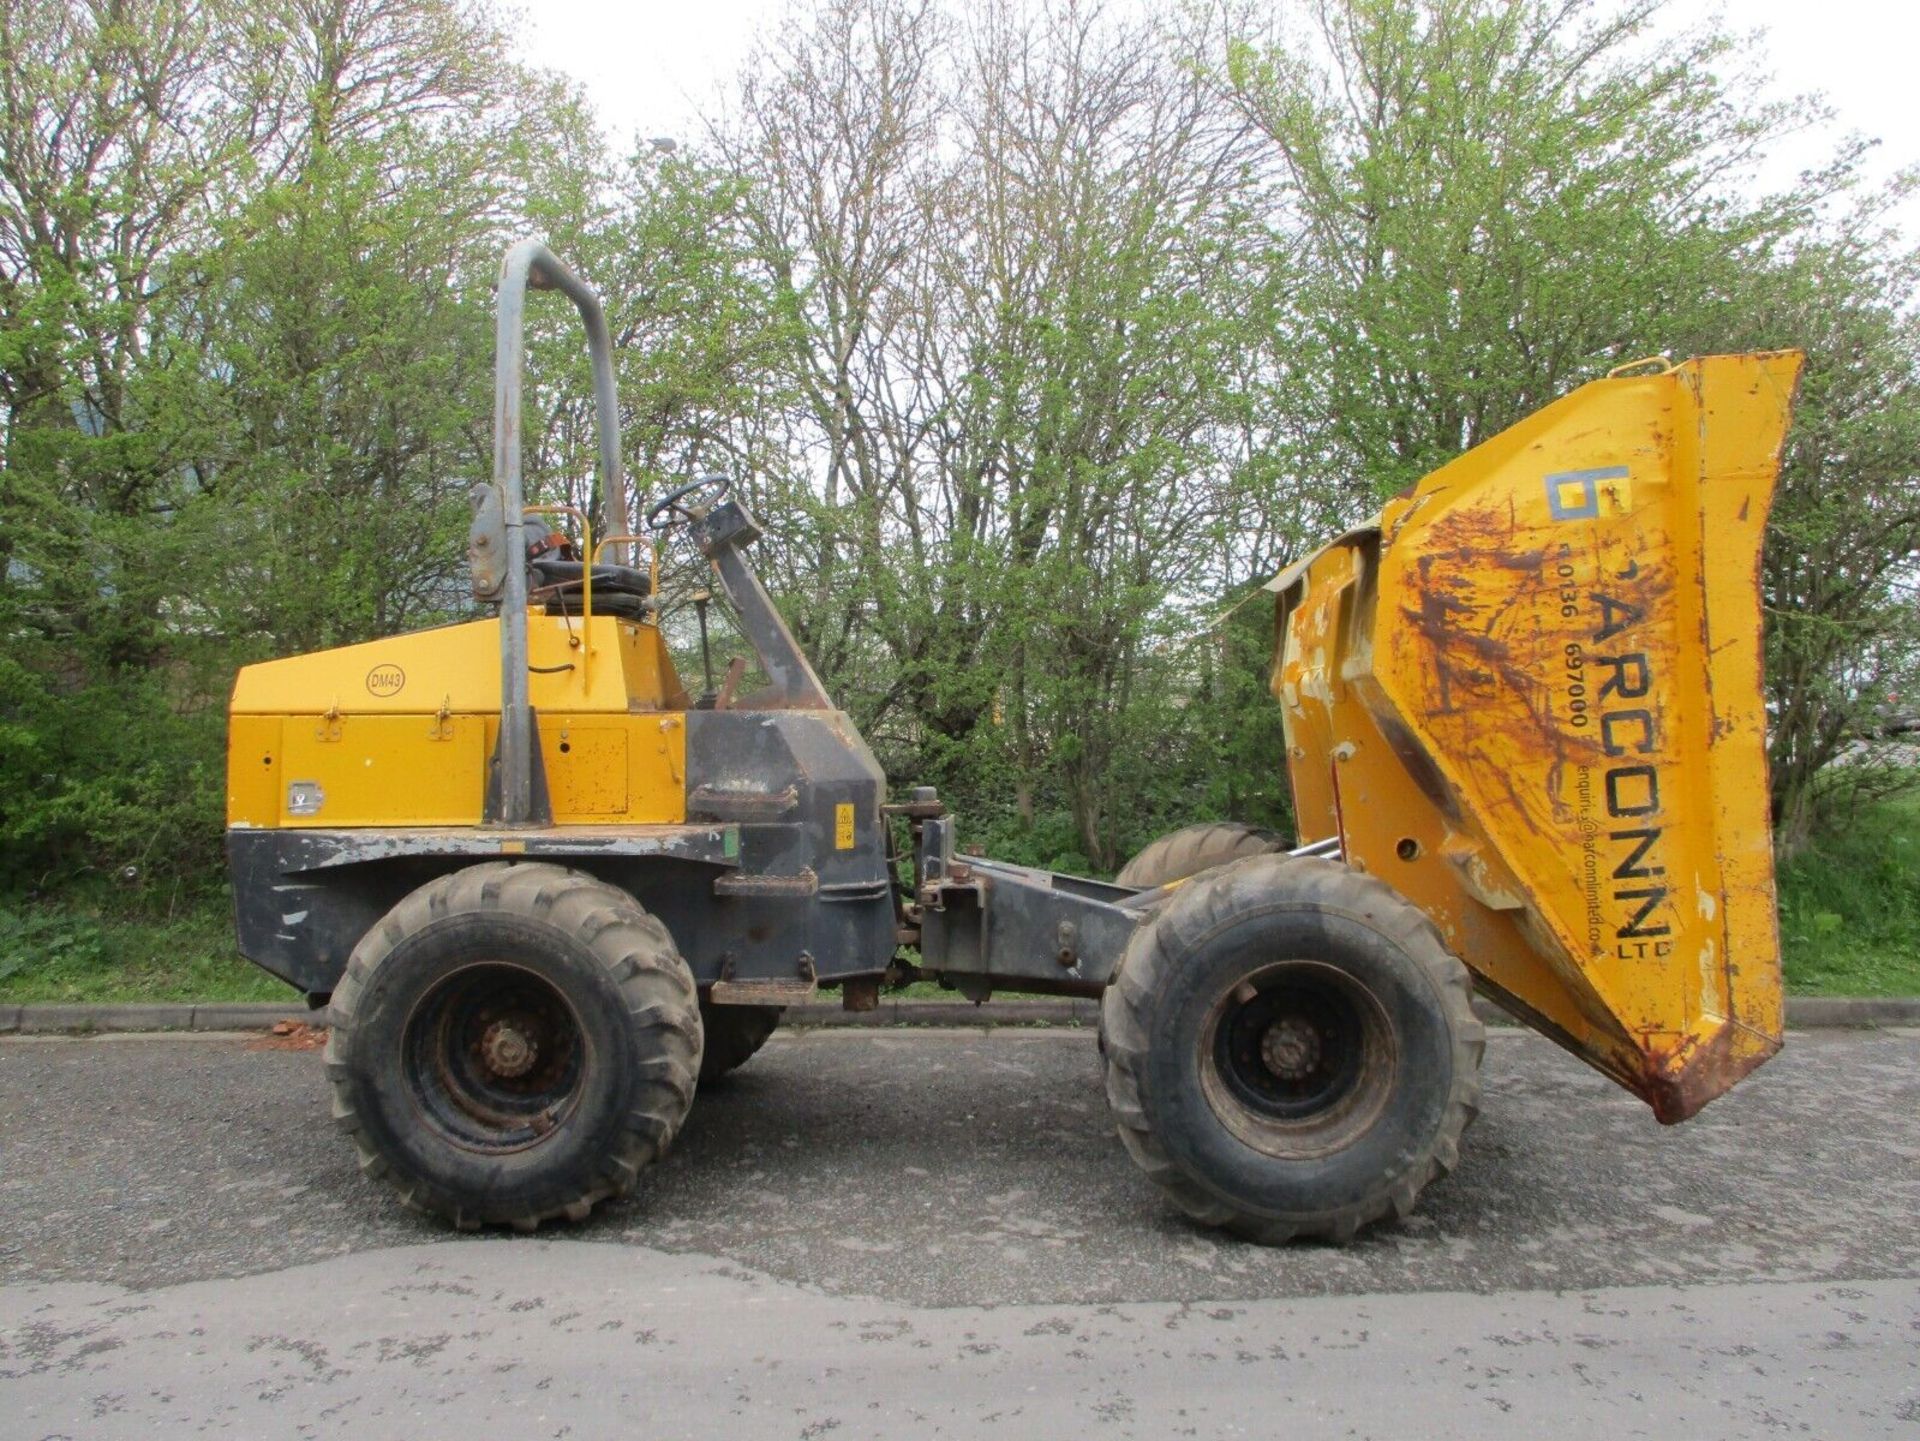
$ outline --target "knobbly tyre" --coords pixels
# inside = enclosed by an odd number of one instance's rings
[[[829,698],[746,558],[762,524],[719,478],[682,485],[649,507],[646,536],[706,558],[767,683],[742,694],[740,663],[692,696],[669,658],[651,573],[632,561],[608,335],[597,299],[539,243],[520,242],[501,268],[493,484],[477,489],[471,549],[475,590],[497,617],[246,667],[232,695],[228,839],[240,950],[332,1013],[326,1068],[336,1118],[372,1174],[413,1206],[464,1227],[582,1218],[667,1152],[701,1086],[748,1060],[792,1004],[837,989],[849,1009],[871,1008],[883,987],[926,975],[982,1002],[999,990],[1102,997],[1102,1063],[1121,1141],[1185,1213],[1258,1240],[1333,1238],[1408,1212],[1423,1187],[1452,1168],[1478,1103],[1483,1032],[1468,1003],[1474,986],[1675,1121],[1691,1115],[1780,1048],[1783,1019],[1763,753],[1757,562],[1800,357],[1761,353],[1637,367],[1586,386],[1448,465],[1279,578],[1273,690],[1282,707],[1299,842],[1229,825],[1198,825],[1154,844],[1109,885],[961,855],[954,820],[927,788],[895,805],[868,745]],[[527,519],[519,455],[522,323],[528,286],[565,292],[583,317],[594,368],[603,498],[615,535],[553,550]]]

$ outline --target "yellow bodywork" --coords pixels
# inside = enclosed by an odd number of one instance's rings
[[[1779,353],[1715,357],[1589,384],[1468,453],[1385,505],[1375,524],[1342,538],[1280,577],[1280,644],[1272,683],[1283,707],[1301,841],[1341,838],[1348,861],[1416,901],[1490,994],[1676,1121],[1692,1114],[1780,1048],[1782,988],[1774,896],[1760,664],[1759,556],[1801,356]]]
[[[230,708],[228,819],[229,826],[341,828],[479,824],[483,817],[488,765],[497,741],[501,679],[499,622],[488,619],[249,666],[239,674]],[[685,820],[685,697],[656,627],[618,618],[529,615],[530,693],[538,718],[542,762],[555,824],[674,824]]]

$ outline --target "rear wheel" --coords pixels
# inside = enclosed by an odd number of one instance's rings
[[[1422,1188],[1456,1164],[1460,1136],[1477,1112],[1484,1031],[1471,1012],[1469,975],[1418,910],[1382,883],[1328,861],[1270,855],[1222,867],[1182,888],[1132,942],[1117,980],[1102,999],[1108,1090],[1122,1140],[1135,1160],[1191,1217],[1268,1243],[1311,1236],[1345,1242],[1367,1224],[1408,1214]]]
[[[702,1085],[712,1083],[745,1063],[764,1045],[777,1027],[784,1012],[784,1006],[714,1005],[703,998],[700,1003],[704,1048],[699,1075]]]
[[[549,864],[477,865],[434,880],[402,900],[357,946],[334,996],[326,1061],[336,1120],[355,1142],[363,1172],[390,1182],[408,1205],[468,1228],[496,1222],[530,1230],[550,1218],[583,1219],[598,1201],[630,1191],[642,1168],[664,1155],[692,1103],[703,1042],[693,980],[666,930],[625,893],[582,873]]]
[[[1165,885],[1233,861],[1288,849],[1286,840],[1273,831],[1238,822],[1222,821],[1193,824],[1156,839],[1130,860],[1115,877],[1118,884],[1145,889]]]

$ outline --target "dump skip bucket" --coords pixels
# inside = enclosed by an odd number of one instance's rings
[[[1524,1019],[1647,1100],[1662,1121],[1684,1120],[1780,1048],[1782,988],[1772,866],[1761,675],[1759,556],[1801,356],[1773,353],[1715,357],[1589,384],[1466,454],[1386,505],[1374,525],[1344,537],[1278,578],[1281,630],[1273,685],[1284,707],[1301,841],[1341,837],[1348,860],[1419,902],[1484,989]]]

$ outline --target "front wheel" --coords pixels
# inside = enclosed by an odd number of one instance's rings
[[[488,863],[441,876],[407,896],[360,941],[334,994],[326,1064],[336,1121],[355,1143],[363,1172],[391,1183],[407,1205],[467,1228],[498,1223],[530,1231],[549,1218],[583,1219],[598,1201],[630,1191],[641,1169],[664,1155],[691,1106],[703,1050],[693,978],[665,929],[625,893],[585,874],[553,865]]]
[[[1190,881],[1133,939],[1117,979],[1103,997],[1107,1084],[1120,1136],[1137,1163],[1194,1219],[1271,1243],[1306,1236],[1344,1242],[1375,1221],[1406,1216],[1423,1187],[1454,1167],[1460,1136],[1477,1112],[1484,1030],[1471,1011],[1469,977],[1419,910],[1384,884],[1329,861],[1267,855],[1233,863]]]

